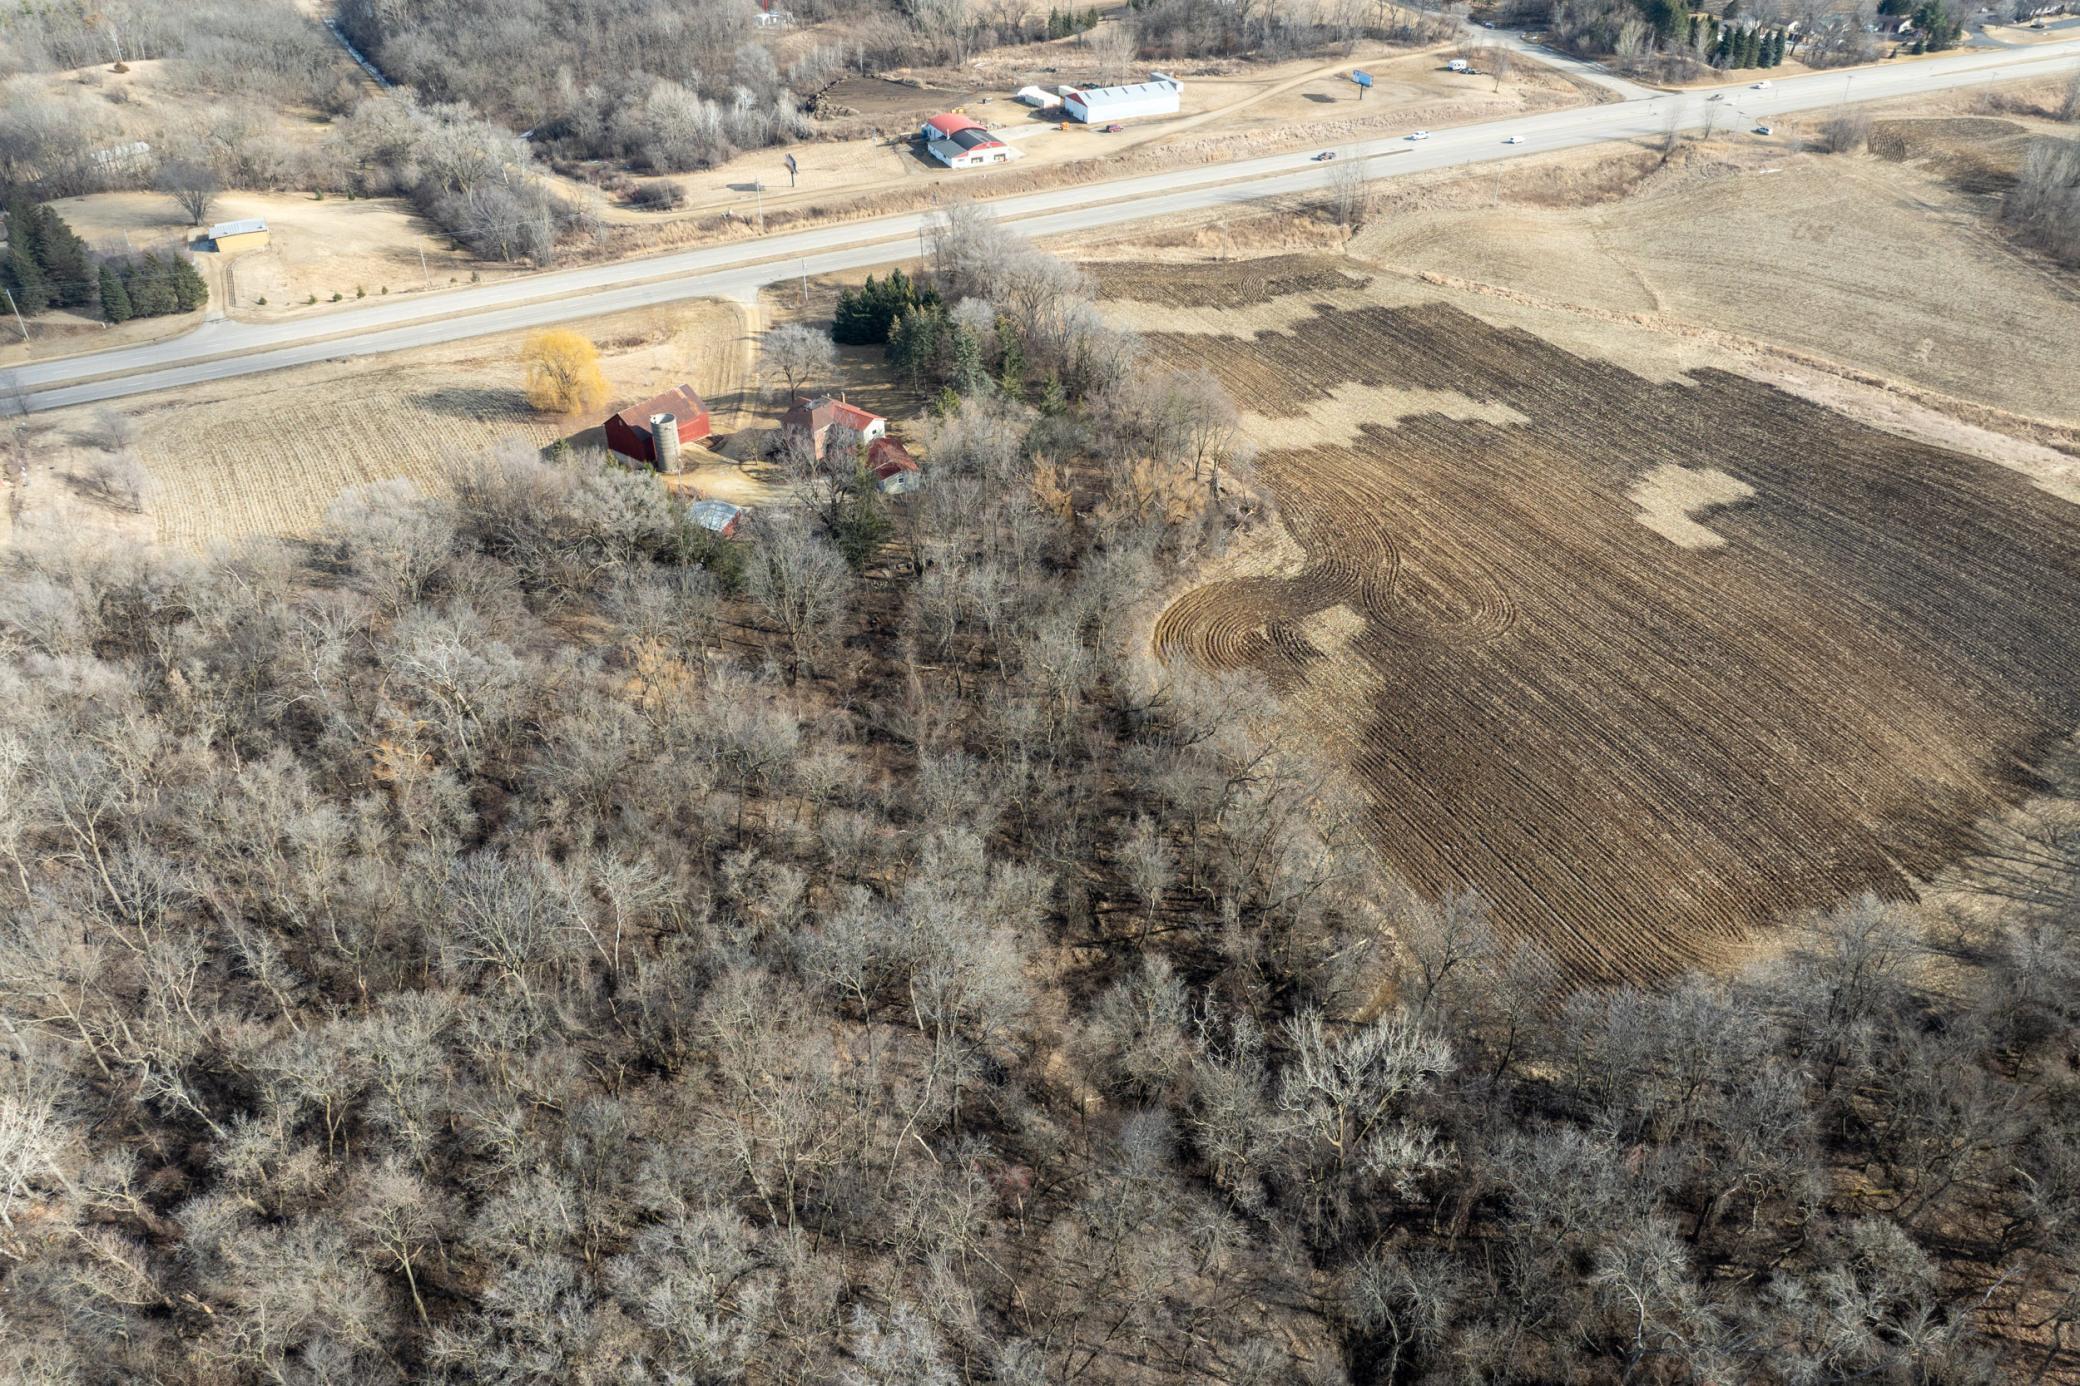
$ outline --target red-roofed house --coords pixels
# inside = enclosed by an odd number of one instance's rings
[[[1008,146],[979,122],[963,115],[949,113],[931,117],[920,129],[919,136],[930,154],[948,167],[959,168],[1006,162],[1013,154]]]
[[[841,426],[856,433],[863,444],[870,445],[886,435],[886,420],[882,417],[826,395],[812,400],[801,400],[782,417],[782,431],[807,434],[812,438],[816,456],[822,458],[832,427]]]
[[[867,451],[867,466],[879,491],[885,495],[903,494],[915,490],[921,481],[921,472],[918,464],[897,440],[884,437],[872,442]]]
[[[711,431],[711,416],[701,398],[686,384],[614,414],[605,423],[605,442],[611,450],[631,459],[667,471],[677,471],[679,447],[709,438]],[[652,427],[652,421],[667,416],[675,421],[676,442],[668,439],[661,458]]]

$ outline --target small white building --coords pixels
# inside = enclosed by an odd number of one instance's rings
[[[1015,100],[1030,107],[1041,109],[1059,105],[1061,100],[1060,95],[1037,85],[1028,85],[1015,92]]]
[[[1178,113],[1180,109],[1182,83],[1165,74],[1155,72],[1147,82],[1122,86],[1074,88],[1063,97],[1064,114],[1087,124],[1103,124],[1125,119]]]

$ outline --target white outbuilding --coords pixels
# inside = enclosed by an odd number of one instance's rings
[[[1043,109],[1060,104],[1061,97],[1056,93],[1036,85],[1029,85],[1022,88],[1015,93],[1016,100],[1030,107]]]
[[[1064,114],[1088,124],[1103,124],[1124,119],[1177,113],[1180,108],[1182,83],[1165,74],[1155,72],[1147,82],[1122,86],[1075,88],[1063,96]]]

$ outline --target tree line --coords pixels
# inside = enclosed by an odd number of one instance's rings
[[[2068,1071],[2080,995],[2069,800],[1987,839],[1991,891],[1957,914],[1863,899],[1794,923],[1752,966],[1649,988],[1578,987],[1468,896],[1423,899],[1380,872],[1336,771],[1281,731],[1277,692],[1252,677],[1148,666],[1139,637],[1158,595],[1266,514],[1226,391],[1205,372],[1164,369],[1096,312],[1089,277],[963,209],[935,226],[930,281],[951,326],[986,357],[916,429],[931,475],[857,567],[840,552],[813,477],[721,558],[658,480],[587,453],[492,452],[438,496],[388,482],[344,496],[310,542],[195,554],[18,543],[0,557],[0,1238],[7,1370],[36,1380],[487,1382],[803,1380],[840,1383],[1994,1381],[2071,1372],[2080,1275],[2080,1117]]]
[[[18,192],[6,199],[7,253],[3,281],[16,311],[30,317],[54,308],[100,313],[110,323],[200,309],[208,302],[208,287],[189,257],[178,251],[96,256],[54,209]]]

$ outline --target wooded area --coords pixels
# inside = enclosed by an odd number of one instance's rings
[[[320,544],[211,554],[13,547],[0,565],[0,1270],[6,1371],[34,1381],[809,1381],[822,1383],[1999,1380],[2076,1369],[2067,1338],[2080,1306],[2080,1123],[2069,1072],[2079,987],[2072,835],[2046,829],[2003,850],[2004,898],[1969,931],[1867,900],[1798,926],[1777,955],[1735,975],[1566,994],[1549,959],[1499,936],[1476,898],[1421,899],[1383,877],[1308,748],[1272,739],[1274,695],[1257,680],[1141,663],[1150,600],[1262,513],[1205,381],[1105,368],[1132,341],[1098,323],[1079,273],[959,215],[937,228],[934,282],[955,347],[920,360],[951,389],[922,438],[930,482],[891,510],[890,542],[855,575],[814,513],[769,512],[725,565],[655,479],[590,456],[488,455],[448,498],[382,485],[343,500]]]

